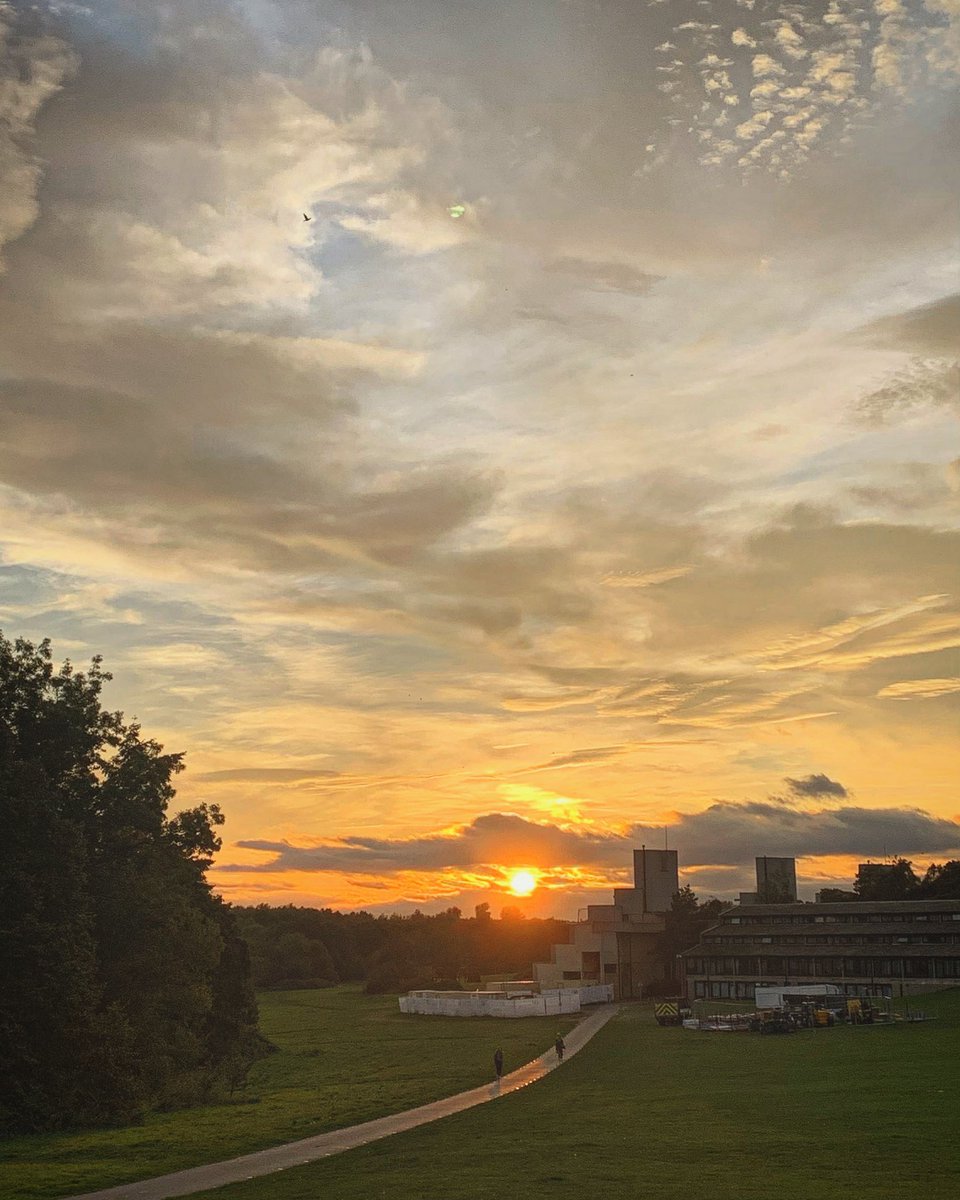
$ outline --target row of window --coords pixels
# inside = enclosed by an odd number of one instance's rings
[[[866,957],[787,957],[777,956],[723,957],[697,956],[686,959],[687,976],[706,975],[720,975],[743,976],[754,979],[762,975],[806,975],[823,978],[840,978],[846,975],[864,977],[882,976],[896,978],[960,978],[960,957],[914,957],[910,958]]]
[[[755,997],[754,989],[757,985],[752,982],[717,980],[696,980],[693,987],[693,997],[699,999],[728,999],[753,1001]],[[845,985],[844,994],[852,996],[892,996],[892,985],[879,983],[874,985]]]
[[[960,931],[936,934],[925,931],[908,935],[895,933],[863,935],[825,934],[795,934],[772,936],[742,935],[705,935],[702,939],[704,943],[729,945],[752,944],[758,943],[833,945],[854,945],[899,943],[920,944],[960,944]]]
[[[815,924],[843,923],[940,922],[960,921],[960,912],[943,912],[915,913],[908,912],[872,913],[864,913],[856,910],[849,913],[837,914],[794,913],[786,914],[727,915],[721,918],[721,924]]]

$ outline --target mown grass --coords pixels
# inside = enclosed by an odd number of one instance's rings
[[[910,1003],[938,1016],[928,1024],[823,1029],[779,1037],[691,1032],[656,1027],[647,1007],[630,1007],[603,1029],[584,1051],[534,1086],[475,1109],[317,1163],[202,1194],[204,1200],[486,1200],[515,1194],[533,1200],[599,1195],[646,1200],[772,1200],[776,1197],[815,1197],[820,1200],[954,1200],[960,1192],[960,1078],[960,990]]]
[[[574,1022],[567,1018],[533,1018],[503,1021],[401,1015],[395,996],[367,997],[357,988],[344,987],[330,990],[267,993],[260,997],[262,1030],[279,1050],[255,1065],[244,1088],[238,1090],[230,1102],[153,1115],[139,1125],[125,1128],[23,1137],[0,1142],[0,1199],[5,1200],[48,1200],[193,1166],[386,1115],[476,1086],[493,1077],[492,1054],[497,1044],[502,1045],[508,1071],[535,1057],[551,1046],[557,1029],[568,1030]]]

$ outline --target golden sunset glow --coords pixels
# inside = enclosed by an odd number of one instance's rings
[[[520,870],[513,873],[510,878],[509,887],[512,894],[521,897],[529,896],[536,889],[538,881],[536,875],[528,870]]]
[[[571,916],[630,880],[634,845],[677,848],[682,882],[727,900],[754,886],[754,855],[796,856],[804,900],[824,885],[849,886],[858,862],[902,854],[921,866],[960,855],[958,704],[960,700],[960,461],[956,449],[960,307],[956,292],[956,167],[949,105],[960,84],[960,9],[953,0],[785,6],[729,0],[692,3],[471,3],[441,22],[442,5],[337,4],[335,30],[322,6],[212,1],[201,5],[0,5],[0,626],[82,666],[98,653],[113,676],[102,697],[185,762],[173,808],[217,803],[227,817],[209,881],[227,900],[399,912],[462,912],[525,895],[524,914]]]

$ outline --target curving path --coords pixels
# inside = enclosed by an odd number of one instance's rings
[[[549,1051],[495,1082],[396,1114],[219,1162],[188,1169],[150,1179],[116,1186],[68,1198],[72,1200],[166,1200],[265,1175],[310,1162],[407,1130],[514,1092],[542,1078],[558,1066],[554,1050]],[[576,1054],[619,1009],[615,1004],[600,1005],[565,1036],[566,1058]]]

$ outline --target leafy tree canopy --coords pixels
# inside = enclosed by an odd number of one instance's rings
[[[213,896],[203,874],[220,843],[216,830],[224,820],[216,805],[202,805],[168,818],[173,776],[182,769],[182,758],[142,735],[139,726],[100,706],[102,685],[110,678],[96,657],[87,672],[53,664],[49,642],[8,641],[0,633],[0,818],[5,835],[0,844],[0,956],[6,967],[0,979],[0,1129],[38,1129],[98,1121],[127,1121],[151,1106],[189,1102],[228,1076],[235,1079],[257,1050],[256,1015],[245,948],[229,908]]]

